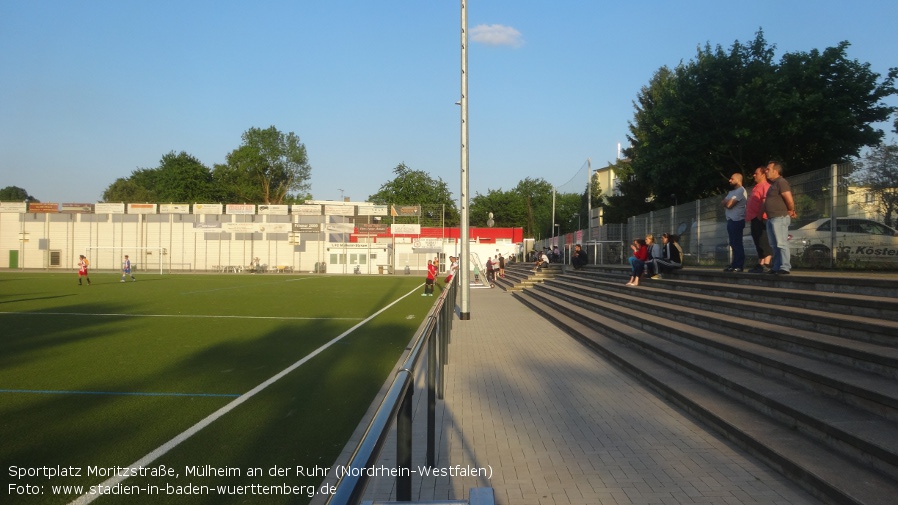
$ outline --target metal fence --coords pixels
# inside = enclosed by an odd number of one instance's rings
[[[898,238],[893,225],[895,218],[885,201],[897,192],[898,188],[878,188],[860,184],[864,174],[854,164],[841,164],[793,176],[785,175],[791,186],[798,216],[790,225],[790,248],[793,266],[815,268],[898,268]],[[666,232],[679,235],[686,265],[723,266],[731,261],[722,194],[631,217],[625,224],[608,224],[590,230],[591,241],[578,241],[585,233],[565,235],[536,243],[537,248],[559,246],[564,260],[570,257],[569,251],[575,243],[582,243],[592,264],[625,264],[630,253],[628,245],[633,239],[652,234],[657,237]],[[746,226],[744,241],[747,259],[752,262],[756,254]]]
[[[346,505],[359,503],[367,485],[369,472],[365,470],[375,467],[394,421],[396,425],[397,434],[396,459],[397,463],[396,498],[400,501],[410,501],[412,496],[412,399],[414,392],[416,373],[426,371],[427,416],[425,465],[434,468],[436,460],[436,400],[443,397],[445,384],[444,379],[444,368],[447,363],[449,337],[456,303],[457,284],[454,280],[447,284],[412,343],[410,352],[398,371],[390,387],[368,426],[364,435],[345,466],[335,491],[327,500],[328,505]],[[420,367],[425,350],[427,355],[426,368]]]

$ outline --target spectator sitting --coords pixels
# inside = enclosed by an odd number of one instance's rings
[[[643,273],[645,262],[648,258],[648,250],[644,239],[635,239],[630,247],[634,254],[628,259],[631,266],[630,281],[625,285],[630,286],[638,286],[640,277]]]
[[[661,279],[663,273],[668,273],[673,270],[682,268],[682,260],[683,256],[682,249],[678,243],[678,237],[672,234],[664,233],[662,236],[662,257],[653,260],[656,273],[650,278],[655,279]]]
[[[580,244],[576,244],[571,260],[571,263],[574,268],[578,270],[580,269],[588,263],[588,258],[587,253],[583,251]]]
[[[549,262],[549,258],[546,252],[544,250],[540,255],[535,263],[535,268],[531,271],[538,272],[541,267],[548,266]]]
[[[653,234],[647,234],[645,238],[646,244],[648,251],[648,258],[645,264],[646,277],[652,277],[656,273],[654,270],[654,259],[662,258],[662,247],[654,239]]]

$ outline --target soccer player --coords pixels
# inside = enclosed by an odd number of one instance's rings
[[[126,277],[130,275],[132,282],[136,280],[131,271],[131,263],[128,255],[125,255],[122,265],[122,270],[123,274],[122,275],[121,282],[126,282]]]
[[[79,268],[78,275],[78,284],[82,286],[82,278],[86,279],[87,285],[90,286],[91,282],[88,275],[88,271],[89,261],[84,255],[80,255],[78,264]]]

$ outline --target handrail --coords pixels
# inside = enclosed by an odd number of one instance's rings
[[[442,398],[443,375],[442,368],[445,363],[449,327],[453,319],[456,290],[456,283],[454,277],[447,285],[428,314],[424,325],[415,337],[409,353],[392,382],[359,443],[344,468],[356,471],[343,472],[335,487],[335,491],[328,497],[327,505],[354,505],[360,502],[369,478],[364,469],[373,467],[378,459],[394,419],[397,423],[397,470],[411,469],[411,398],[413,393],[415,372],[423,350],[426,344],[428,351],[428,371],[427,378],[428,400],[428,430],[427,465],[434,466],[435,423],[433,418],[437,388]],[[411,471],[397,471],[397,500],[411,501]],[[440,358],[439,365],[436,358],[439,352]]]

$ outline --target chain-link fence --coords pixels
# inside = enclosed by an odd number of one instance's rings
[[[797,216],[790,225],[789,244],[793,266],[812,268],[871,268],[898,269],[898,232],[892,227],[897,217],[891,204],[898,196],[898,188],[880,184],[870,184],[870,176],[853,164],[842,164],[793,176],[782,174],[791,185]],[[625,264],[630,253],[628,245],[633,239],[652,234],[657,237],[666,232],[678,235],[685,255],[685,265],[723,266],[729,264],[731,252],[728,243],[725,214],[721,195],[678,205],[629,218],[625,224],[610,224],[591,229],[592,241],[578,241],[576,233],[538,242],[536,248],[559,246],[564,251],[569,251],[575,242],[583,243],[593,264]],[[743,243],[748,261],[756,261],[754,244],[746,227]]]

